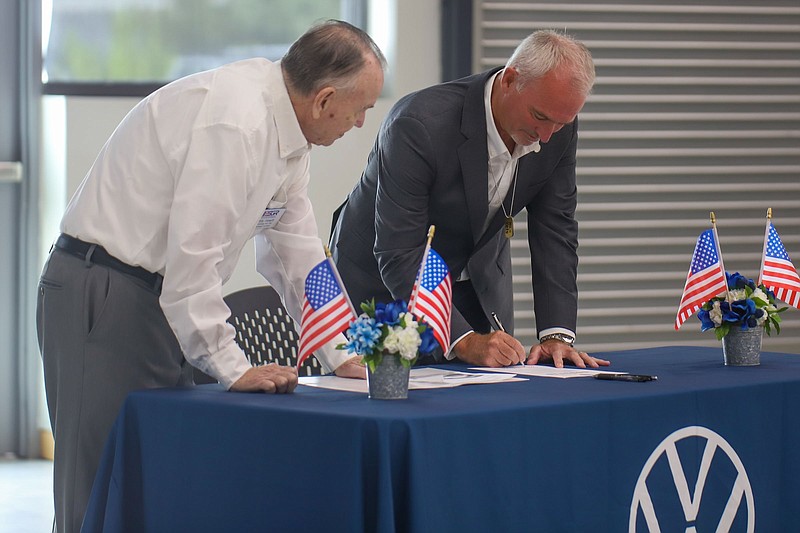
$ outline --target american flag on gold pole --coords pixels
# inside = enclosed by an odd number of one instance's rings
[[[707,301],[727,291],[727,280],[717,239],[714,212],[711,213],[712,228],[701,233],[697,241],[691,262],[674,327],[677,331],[683,323]]]
[[[346,329],[356,319],[357,315],[349,298],[331,256],[329,249],[325,247],[326,259],[314,267],[306,278],[301,318],[297,367],[301,365],[308,356]]]
[[[772,216],[771,207],[767,212],[767,221],[761,267],[759,277],[759,285],[762,283],[774,293],[776,297],[792,307],[800,308],[800,277],[787,252],[771,220]]]
[[[422,320],[431,327],[435,338],[446,353],[449,348],[450,342],[450,327],[452,307],[452,279],[445,261],[441,257],[430,245],[435,231],[435,226],[431,225],[429,229],[427,242],[418,274],[409,301],[409,311],[414,316]]]

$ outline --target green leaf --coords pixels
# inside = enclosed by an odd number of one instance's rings
[[[372,299],[361,303],[360,306],[361,310],[369,317],[374,318],[375,316],[375,308],[376,306],[374,297]]]
[[[716,328],[715,327],[715,332],[717,340],[722,340],[723,337],[729,333],[730,329],[730,324],[728,323],[723,323],[720,327]]]
[[[370,371],[374,373],[378,365],[382,362],[383,356],[382,352],[377,352],[364,357],[364,359],[367,363],[369,367]]]

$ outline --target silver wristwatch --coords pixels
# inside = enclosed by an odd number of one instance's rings
[[[563,333],[553,333],[542,336],[539,340],[540,344],[548,340],[554,339],[565,343],[572,347],[574,343],[575,339],[573,336]]]

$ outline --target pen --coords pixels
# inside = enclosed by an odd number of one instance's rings
[[[629,374],[609,373],[598,373],[593,376],[594,378],[602,380],[608,380],[625,381],[638,382],[653,381],[657,380],[657,376]]]
[[[495,312],[491,312],[491,316],[495,324],[497,330],[505,332],[505,328],[503,326],[499,318]]]
[[[499,318],[495,312],[490,312],[491,316],[495,324],[497,330],[504,332],[506,331],[502,324],[502,323]],[[519,364],[524,366],[525,364],[524,360],[519,362]]]

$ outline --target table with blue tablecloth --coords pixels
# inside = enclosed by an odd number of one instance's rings
[[[363,394],[300,386],[290,395],[226,393],[217,385],[135,392],[128,397],[112,430],[95,483],[83,531],[193,531],[456,532],[475,531],[530,532],[707,531],[798,531],[800,518],[794,510],[800,501],[800,355],[763,353],[758,367],[725,367],[720,348],[664,347],[595,355],[612,360],[614,370],[659,376],[657,381],[639,383],[581,378],[562,379],[531,377],[527,381],[411,391],[407,400],[373,401]]]

